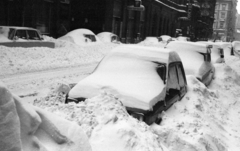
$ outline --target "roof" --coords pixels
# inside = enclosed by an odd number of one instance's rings
[[[10,28],[19,29],[32,30],[37,30],[37,29],[30,27],[26,27],[12,26],[0,26],[0,28],[1,30],[1,27],[6,28]]]
[[[207,47],[209,46],[208,44],[198,43],[186,41],[172,41],[165,47],[174,51],[177,51],[178,49],[187,50],[196,51],[202,53],[208,53]]]
[[[161,48],[157,47],[146,47],[138,45],[134,45],[128,44],[130,45],[126,45],[118,47],[111,51],[111,52],[109,55],[121,54],[125,56],[130,56],[136,58],[140,58],[144,60],[153,61],[155,61],[161,63],[165,63],[167,64],[173,62],[181,61],[181,60],[177,53],[168,49]]]

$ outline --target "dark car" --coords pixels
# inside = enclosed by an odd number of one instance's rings
[[[56,45],[52,42],[44,41],[44,38],[43,40],[42,36],[38,30],[33,28],[28,27],[24,27],[6,26],[0,26],[0,45],[2,45],[10,47],[47,47],[54,48],[55,46]]]
[[[187,84],[184,69],[180,58],[176,52],[161,48],[127,45],[129,46],[120,46],[112,50],[99,64],[92,74],[77,83],[69,92],[66,99],[66,103],[71,102],[78,102],[83,101],[87,98],[91,98],[98,95],[102,91],[110,93],[117,97],[123,104],[126,108],[129,114],[150,124],[159,120],[158,116],[163,110],[167,110],[173,103],[181,99],[187,93]]]

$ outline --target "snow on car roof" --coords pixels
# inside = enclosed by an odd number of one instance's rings
[[[202,53],[208,53],[207,47],[210,45],[206,44],[198,43],[186,41],[172,41],[166,45],[166,49],[167,48],[174,50],[174,51],[178,49],[187,50],[196,51]]]
[[[166,58],[171,58],[170,61],[181,61],[177,53],[157,48],[150,48],[138,46],[121,46],[116,48],[108,55],[103,59],[97,68],[92,74],[81,81],[69,92],[69,97],[74,98],[81,98],[79,97],[89,98],[93,97],[97,95],[102,91],[112,94],[121,100],[123,104],[127,107],[135,108],[145,110],[151,110],[153,106],[159,101],[165,99],[165,90],[164,92],[165,85],[163,81],[155,69],[162,63],[162,65],[169,62]]]

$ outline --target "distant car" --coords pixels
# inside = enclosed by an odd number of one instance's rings
[[[211,45],[207,45],[205,44],[192,42],[180,41],[172,41],[165,47],[167,48],[177,52],[181,58],[185,71],[186,75],[193,75],[200,81],[207,86],[209,85],[214,77],[215,71],[215,69],[211,62]]]
[[[220,44],[215,42],[207,41],[198,41],[196,42],[205,44],[209,45],[212,45],[211,52],[211,59],[212,63],[223,63],[225,62],[224,55],[223,46]]]
[[[190,41],[190,38],[188,37],[180,36],[176,38],[178,41]]]
[[[24,27],[6,26],[0,26],[0,45],[2,45],[10,47],[47,47],[54,48],[55,46],[56,45],[52,42],[44,41],[44,40],[40,32],[36,29],[28,27]],[[13,42],[15,43],[12,43]]]
[[[234,55],[232,43],[230,42],[214,42],[217,44],[221,45],[222,48],[224,52],[224,57],[227,56],[229,56]]]
[[[118,36],[117,35],[110,32],[102,32],[98,34],[97,35],[97,36],[102,42],[107,43],[113,43],[120,44],[121,43]]]
[[[236,55],[240,56],[240,41],[233,41],[232,44],[232,50],[234,55]]]
[[[137,44],[147,46],[152,46],[164,48],[164,47],[166,44],[166,42],[163,42],[161,38],[157,37],[146,37],[144,40]]]
[[[76,29],[72,31],[71,31],[65,35],[61,37],[57,38],[60,40],[62,40],[74,43],[80,46],[84,46],[96,44],[101,44],[102,42],[100,40],[91,30],[82,28],[80,29]]]
[[[71,102],[78,102],[83,101],[87,98],[91,98],[98,95],[102,91],[112,94],[120,100],[126,108],[130,115],[131,115],[150,124],[159,120],[158,116],[163,110],[167,110],[173,103],[181,99],[187,93],[187,84],[184,69],[180,58],[176,52],[161,48],[149,47],[133,45],[129,45],[127,46],[120,46],[112,50],[99,64],[93,73],[84,79],[78,82],[69,92],[66,99],[66,103]]]
[[[172,41],[172,37],[168,35],[162,35],[159,37],[160,41],[167,42],[167,43],[171,41]]]

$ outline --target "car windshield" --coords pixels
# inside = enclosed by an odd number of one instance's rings
[[[93,42],[96,42],[96,37],[94,35],[88,34],[84,34],[84,38],[85,37],[89,39]]]
[[[9,39],[13,39],[14,35],[14,31],[16,31],[12,28],[9,29],[8,37]]]
[[[38,35],[37,31],[31,30],[27,30],[28,35],[28,39],[33,40],[40,40],[40,36]]]

